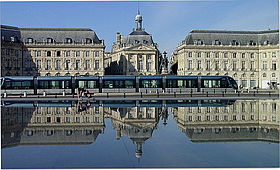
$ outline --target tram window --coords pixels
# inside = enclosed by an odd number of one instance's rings
[[[50,89],[60,89],[61,87],[61,83],[58,81],[50,81]]]
[[[185,88],[186,87],[185,82],[184,80],[179,80],[177,81],[178,87],[179,88]]]
[[[221,88],[228,88],[229,86],[229,84],[227,80],[226,79],[222,79],[220,85],[221,83]]]
[[[104,83],[104,88],[113,88],[113,81],[111,80],[105,80]]]
[[[162,85],[160,80],[141,80],[140,83],[140,88],[160,88]]]
[[[125,88],[134,88],[135,86],[134,80],[125,80]]]
[[[177,88],[177,80],[167,80],[167,87],[170,88]]]
[[[3,86],[2,88],[5,89],[31,89],[33,88],[32,81],[6,81]]]
[[[221,87],[220,82],[219,80],[202,80],[202,88],[220,88]]]
[[[197,88],[198,87],[198,83],[197,80],[186,80],[186,88]]]
[[[38,88],[41,89],[48,89],[48,81],[38,81]]]
[[[115,85],[112,87],[117,88],[123,88],[124,86],[124,82],[121,80],[115,80],[113,85]]]
[[[97,82],[95,81],[79,81],[78,84],[78,88],[88,88],[92,89],[93,88],[97,88]]]

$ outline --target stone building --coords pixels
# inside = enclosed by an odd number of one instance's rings
[[[257,31],[227,31],[205,30],[193,30],[187,35],[185,39],[175,50],[173,54],[171,63],[172,63],[171,69],[173,70],[173,74],[184,75],[228,75],[232,77],[236,80],[240,87],[247,88],[268,88],[274,86],[280,82],[280,72],[279,39],[279,30]]]
[[[108,65],[106,74],[114,75],[155,75],[160,73],[160,68],[161,56],[156,44],[153,40],[151,35],[146,32],[142,26],[142,16],[138,13],[135,18],[136,28],[126,37],[120,34],[121,33],[116,33],[116,40],[112,47],[112,52],[107,60],[110,61],[109,67]]]
[[[113,127],[116,132],[116,139],[120,139],[121,137],[126,136],[131,139],[136,148],[135,150],[135,154],[136,158],[140,159],[142,157],[143,151],[143,146],[146,140],[147,140],[152,137],[153,132],[156,128],[159,121],[160,114],[161,112],[161,108],[151,107],[133,107],[129,108],[104,108],[104,111],[107,117],[111,118]]]
[[[21,76],[19,75],[28,76],[58,76],[91,75],[103,75],[104,73],[103,61],[105,48],[104,41],[99,39],[93,30],[86,28],[23,28],[7,26],[1,26],[1,76]]]
[[[74,105],[68,104],[68,107],[49,107],[41,106],[34,108],[32,105],[23,107],[5,107],[1,108],[2,115],[1,120],[2,127],[1,128],[2,134],[1,139],[2,143],[1,146],[2,148],[18,146],[19,145],[64,145],[69,144],[74,145],[89,144],[93,143],[97,139],[98,135],[104,132],[105,124],[103,110],[103,108],[98,106],[87,109],[80,109],[80,107],[85,107],[79,104],[75,108]]]
[[[279,143],[279,133],[280,129],[279,125],[280,121],[280,116],[277,110],[280,106],[280,100],[243,100],[241,101],[236,101],[231,105],[224,105],[224,107],[211,106],[207,107],[183,107],[173,108],[173,113],[178,126],[188,137],[192,142],[218,142],[254,141],[262,141]]]

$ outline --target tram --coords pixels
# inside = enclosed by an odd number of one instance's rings
[[[141,92],[145,93],[160,92],[198,92],[217,91],[215,92],[224,91],[234,91],[238,89],[238,85],[234,79],[228,76],[175,76],[171,75],[163,76],[157,75],[155,76],[80,76],[78,77],[74,76],[50,77],[46,76],[30,77],[32,76],[1,77],[1,94],[5,93],[10,94],[21,94],[24,92],[27,94],[44,94],[42,93],[51,94],[77,94],[77,88],[85,88],[92,93],[118,93]]]

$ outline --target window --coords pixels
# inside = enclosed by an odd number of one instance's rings
[[[68,43],[72,43],[73,42],[71,38],[66,38],[65,42]]]
[[[250,63],[250,69],[251,71],[255,69],[255,63],[256,62],[252,61]]]
[[[47,70],[51,69],[51,60],[47,60],[47,64],[46,69]]]
[[[243,53],[241,54],[242,58],[245,58],[245,53]]]
[[[66,51],[66,57],[69,57],[70,55],[70,51]]]
[[[207,60],[206,63],[206,70],[210,70],[210,60]]]
[[[267,56],[267,54],[265,53],[263,53],[263,58],[266,58]]]
[[[272,70],[276,70],[277,69],[276,66],[276,61],[272,61]]]
[[[250,88],[252,88],[256,87],[256,80],[250,80]]]
[[[61,68],[61,64],[60,66],[61,60],[56,60],[56,65],[55,69],[58,70]]]
[[[52,38],[47,38],[47,43],[53,43],[54,42]]]
[[[95,57],[99,57],[99,51],[96,51],[95,53]]]
[[[218,71],[219,69],[219,61],[215,61],[215,70]]]
[[[263,70],[267,70],[267,61],[263,61]]]
[[[224,58],[228,58],[228,53],[224,53]]]
[[[277,104],[276,103],[272,103],[272,112],[276,112],[277,108]]]
[[[151,54],[147,55],[147,60],[150,60],[151,59],[151,55],[149,55]]]
[[[219,40],[215,40],[214,43],[214,45],[221,45],[221,42]]]
[[[79,57],[80,55],[80,51],[76,51],[76,57]]]
[[[188,70],[192,70],[192,60],[189,60],[188,63]]]
[[[272,57],[276,57],[276,52],[272,52]]]
[[[70,69],[70,60],[66,60],[65,65],[65,69],[68,70]]]
[[[210,52],[207,52],[206,55],[207,58],[210,58]]]
[[[246,65],[245,61],[242,61],[241,64],[241,70],[245,70],[246,69]]]
[[[143,62],[141,58],[139,61],[138,59],[138,71],[142,71],[143,69]]]
[[[89,51],[87,51],[85,53],[87,58],[88,56],[89,58]]]
[[[75,66],[75,70],[78,70],[80,67],[80,60],[76,60]]]
[[[57,55],[58,57],[61,56],[61,51],[57,51]]]
[[[190,57],[192,57],[192,52],[189,52],[188,55]]]
[[[255,56],[254,52],[253,54],[252,52],[250,56],[252,57],[250,58],[252,58],[256,57]]]
[[[236,58],[237,57],[237,53],[233,53],[233,58]]]
[[[247,86],[247,80],[242,80],[242,87],[246,88]]]
[[[233,71],[236,71],[237,69],[237,61],[233,61]]]
[[[27,38],[27,43],[33,43],[33,38]]]
[[[228,69],[228,61],[224,61],[224,70],[227,71]]]
[[[147,71],[151,71],[152,69],[152,64],[153,63],[149,62],[147,64]]]
[[[197,70],[201,70],[201,60],[198,60],[197,63]]]
[[[41,56],[41,51],[36,51],[36,55],[37,57]]]
[[[41,67],[41,60],[37,60],[36,62],[36,66],[39,70]]]
[[[99,69],[99,60],[95,60],[95,67],[94,68],[95,70]]]
[[[201,57],[201,53],[199,51],[197,54],[197,57]]]
[[[219,52],[215,53],[215,57],[218,58],[219,58],[219,53],[217,53]]]
[[[51,55],[51,51],[47,51],[47,56],[50,57]]]
[[[239,44],[236,40],[232,40],[231,45],[239,45]]]
[[[90,67],[90,60],[86,60],[85,65],[85,70],[89,69]]]
[[[92,39],[88,38],[86,38],[86,44],[91,44],[92,43]]]

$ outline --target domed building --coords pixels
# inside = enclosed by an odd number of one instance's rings
[[[155,75],[160,73],[159,65],[159,61],[161,61],[160,53],[157,47],[157,45],[153,40],[152,35],[146,32],[142,25],[143,19],[138,10],[138,13],[135,18],[136,27],[133,30],[127,37],[124,36],[119,33],[116,33],[116,40],[112,47],[112,52],[105,62],[105,74],[110,75]]]

